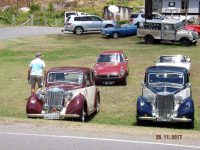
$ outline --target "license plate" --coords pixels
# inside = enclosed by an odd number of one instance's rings
[[[110,85],[116,83],[113,81],[107,81],[103,83],[106,85]]]
[[[157,121],[160,122],[171,122],[173,120],[170,118],[157,118]]]
[[[44,115],[44,119],[51,120],[58,120],[59,118],[59,114],[53,113],[51,114],[46,114]]]

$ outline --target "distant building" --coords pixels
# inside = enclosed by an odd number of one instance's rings
[[[167,14],[172,13],[179,15],[182,14],[183,16],[186,12],[189,15],[195,15],[199,16],[200,14],[200,0],[152,0],[152,8],[154,12],[158,12],[163,14]]]
[[[108,8],[110,6],[105,6],[103,12],[103,18],[106,19],[122,20],[129,20],[130,15],[133,13],[133,8],[121,6],[118,6],[119,10],[119,12],[114,14],[115,13],[110,12]]]

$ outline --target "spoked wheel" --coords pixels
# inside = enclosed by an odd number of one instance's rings
[[[119,37],[119,33],[115,32],[112,34],[113,39],[114,38],[115,39]]]
[[[81,27],[76,27],[74,33],[78,35],[81,35],[83,32],[83,28]]]
[[[86,122],[86,113],[84,107],[83,107],[79,120],[81,122]]]

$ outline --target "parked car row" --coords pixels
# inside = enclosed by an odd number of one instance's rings
[[[26,107],[26,112],[28,117],[36,117],[53,120],[55,119],[76,118],[80,121],[85,122],[88,116],[94,113],[98,113],[100,108],[100,92],[95,85],[104,84],[112,84],[116,83],[126,85],[127,83],[127,78],[129,74],[128,63],[128,58],[124,53],[124,51],[104,51],[99,54],[98,59],[93,69],[82,67],[57,67],[49,69],[45,78],[45,87],[38,90],[36,94],[29,96]],[[189,73],[191,66],[191,60],[185,56],[179,55],[164,55],[160,57],[155,66],[148,67],[146,70],[144,80],[142,84],[142,95],[137,98],[137,123],[140,124],[144,121],[165,122],[179,122],[187,124],[188,127],[193,128],[194,124],[194,106],[191,92],[191,85],[189,82]]]

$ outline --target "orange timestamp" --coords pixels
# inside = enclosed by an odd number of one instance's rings
[[[156,140],[164,140],[162,139],[167,140],[181,140],[183,136],[180,134],[170,134],[172,135],[168,134],[162,134],[164,135],[159,134],[156,134],[156,137],[155,135]]]

